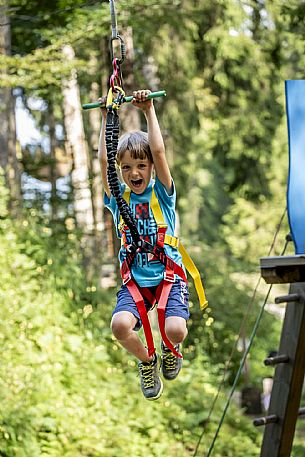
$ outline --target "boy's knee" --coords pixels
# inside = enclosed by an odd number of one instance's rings
[[[131,316],[126,315],[122,313],[118,313],[113,316],[111,323],[111,326],[112,332],[116,339],[121,340],[122,340],[126,339],[132,330],[134,326],[135,325]]]
[[[171,342],[172,341],[175,344],[183,342],[183,341],[187,335],[187,331],[186,324],[185,320],[181,318],[168,318],[166,321],[166,326],[165,328],[167,336]]]

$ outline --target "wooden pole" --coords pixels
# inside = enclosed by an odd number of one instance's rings
[[[305,372],[305,282],[295,282],[290,285],[289,295],[284,297],[287,305],[278,354],[278,358],[274,357],[276,368],[268,413],[265,420],[256,419],[256,425],[265,425],[265,429],[260,457],[290,457],[297,419],[299,415],[301,398]],[[298,268],[302,270],[305,263],[305,255],[301,261],[299,256],[261,259],[261,267],[262,275],[268,283],[286,282],[283,278],[283,270],[286,277],[291,277],[291,271],[295,273]],[[281,296],[276,301],[282,303]],[[272,416],[272,421],[266,420]]]

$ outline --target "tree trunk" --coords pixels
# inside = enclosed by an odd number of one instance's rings
[[[10,192],[9,205],[9,209],[12,215],[18,215],[21,204],[21,178],[20,167],[16,153],[16,135],[15,112],[15,103],[11,88],[0,88],[0,165],[4,171],[6,184]],[[5,14],[0,14],[0,54],[9,55],[11,54],[11,39],[9,19]]]
[[[95,274],[99,276],[99,280],[101,283],[102,267],[105,256],[105,251],[103,248],[103,240],[105,237],[104,229],[105,229],[104,217],[103,208],[104,210],[103,199],[103,189],[102,185],[100,165],[98,157],[98,149],[99,135],[101,124],[101,114],[99,109],[94,109],[89,111],[88,115],[90,123],[90,135],[89,139],[90,149],[89,157],[90,161],[90,177],[94,224],[94,254],[92,261],[92,265],[95,271]],[[97,100],[100,95],[99,83],[92,83],[90,94],[90,101],[93,102]]]
[[[50,100],[49,105],[49,111],[48,109],[49,117],[49,127],[50,149],[50,155],[51,159],[50,170],[51,194],[51,218],[53,221],[57,219],[57,200],[56,177],[56,148],[57,144],[56,137],[56,130],[55,119],[53,103]]]
[[[99,109],[94,109],[89,111],[90,127],[91,134],[89,139],[91,152],[90,156],[91,162],[92,186],[92,199],[94,218],[94,223],[96,236],[99,237],[99,234],[104,230],[103,211],[103,191],[100,166],[98,156],[98,151],[99,133],[101,125],[101,114]],[[93,83],[91,87],[90,98],[92,102],[97,100],[99,96],[99,87],[98,83]]]
[[[81,109],[80,97],[78,88],[76,71],[72,70],[70,79],[64,82],[63,88],[64,104],[64,120],[68,146],[72,153],[73,158],[72,183],[74,191],[74,207],[77,226],[86,234],[92,233],[94,228],[93,213],[91,194],[89,183],[89,165],[87,144],[85,138]],[[68,60],[72,61],[75,56],[73,48],[69,45],[65,45],[63,48],[64,57]]]

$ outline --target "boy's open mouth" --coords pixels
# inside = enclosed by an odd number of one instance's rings
[[[131,184],[136,188],[139,188],[143,182],[143,179],[139,179],[137,180],[131,180]]]

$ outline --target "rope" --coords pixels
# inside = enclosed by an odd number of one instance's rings
[[[249,344],[241,360],[239,369],[237,373],[232,387],[226,404],[221,418],[215,434],[207,454],[206,453],[206,457],[209,457],[211,454],[217,438],[225,418],[228,409],[233,395],[234,393],[245,363],[247,357],[249,353],[253,343],[256,333],[264,312],[267,301],[273,285],[270,285],[264,302],[254,326],[250,339]]]
[[[199,447],[206,429],[206,425],[209,423],[217,401],[219,397],[221,390],[225,382],[225,379],[230,366],[234,354],[237,348],[241,336],[244,332],[245,327],[254,303],[255,298],[262,276],[260,275],[256,284],[255,288],[244,315],[242,321],[239,332],[234,344],[228,360],[225,365],[222,378],[218,387],[218,389],[215,395],[204,426],[201,435],[200,435],[194,452],[193,457],[196,457],[198,452]],[[284,218],[288,207],[285,207],[278,224],[270,247],[267,255],[270,256],[273,249]],[[290,240],[286,238],[286,244],[283,253],[285,252],[287,244]],[[268,292],[267,298],[268,298],[271,288]],[[220,429],[219,429],[217,433],[218,434]],[[245,363],[245,359],[243,363]],[[232,394],[233,396],[234,390]]]
[[[108,166],[107,167],[107,179],[111,193],[115,199],[118,207],[119,212],[130,231],[133,240],[136,245],[138,245],[141,239],[138,231],[136,222],[129,206],[122,196],[121,193],[120,184],[116,169],[116,157],[118,144],[119,128],[119,117],[117,113],[117,109],[111,109],[113,108],[107,110],[106,127],[106,145]]]

